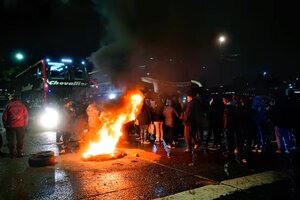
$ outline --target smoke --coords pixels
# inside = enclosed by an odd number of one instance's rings
[[[105,24],[106,37],[102,38],[99,49],[91,55],[91,59],[97,68],[110,74],[114,82],[121,82],[129,79],[135,82],[139,71],[149,72],[152,77],[160,79],[173,81],[178,80],[182,81],[191,79],[195,76],[194,69],[198,67],[200,61],[199,54],[206,44],[211,42],[211,38],[206,36],[209,28],[208,19],[203,17],[205,14],[205,7],[201,1],[191,1],[187,4],[177,0],[168,1],[154,0],[149,1],[131,0],[102,0],[104,1],[93,0],[96,9]],[[208,25],[205,29],[203,25]],[[206,52],[207,56],[210,53]]]

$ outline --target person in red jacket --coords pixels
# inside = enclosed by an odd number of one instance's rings
[[[9,98],[9,102],[4,110],[2,118],[4,126],[6,129],[6,136],[7,138],[9,151],[11,158],[14,158],[15,156],[20,157],[24,156],[23,155],[23,151],[22,153],[23,148],[25,132],[25,128],[27,127],[28,123],[28,112],[26,107],[21,101],[17,99],[15,95],[10,95]]]

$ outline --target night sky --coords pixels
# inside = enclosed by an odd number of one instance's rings
[[[291,78],[298,75],[299,57],[300,52],[299,43],[299,32],[297,28],[299,16],[296,5],[277,0],[251,1],[173,0],[13,0],[2,0],[0,4],[1,41],[0,46],[1,67],[10,64],[15,51],[20,50],[26,54],[25,64],[29,65],[42,58],[67,56],[76,57],[89,57],[97,69],[108,70],[116,80],[130,78],[137,68],[149,71],[152,77],[173,81],[196,79],[210,85],[214,84],[220,80],[220,65],[222,65],[224,80],[228,81],[239,75],[253,76],[264,71],[282,79]],[[220,46],[217,39],[220,34],[224,34],[227,38],[226,42]]]

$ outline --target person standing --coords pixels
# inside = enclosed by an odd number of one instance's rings
[[[236,141],[239,140],[238,123],[238,100],[236,96],[232,96],[232,99],[225,105],[224,112],[224,129],[226,134],[227,144],[228,157],[230,160],[230,161],[234,159],[235,158],[234,153],[235,149],[237,146]]]
[[[154,108],[152,110],[152,117],[154,122],[156,138],[155,141],[157,144],[163,142],[164,135],[163,134],[163,123],[164,119],[163,112],[163,105],[160,98],[159,100],[159,98],[155,100]]]
[[[208,112],[208,116],[210,127],[210,129],[208,133],[206,144],[207,147],[208,145],[208,144],[212,134],[213,134],[214,142],[213,146],[210,148],[208,149],[215,150],[220,150],[221,146],[221,139],[223,132],[223,122],[224,106],[221,96],[216,96],[211,99],[209,108]]]
[[[165,123],[167,131],[167,144],[168,148],[174,148],[173,141],[175,144],[175,139],[174,130],[176,117],[178,118],[179,116],[177,112],[174,108],[170,99],[167,99],[165,109],[164,107],[163,114],[165,118]]]
[[[75,121],[75,117],[76,117],[75,111],[70,100],[66,100],[63,111],[62,115],[62,119],[60,122],[57,133],[60,133],[57,135],[62,135],[63,142],[63,146],[59,146],[60,150],[60,153],[64,153],[69,150],[70,150],[69,147],[71,137],[74,132],[74,128],[73,126]]]
[[[254,150],[260,153],[265,149],[266,142],[267,122],[267,112],[265,102],[260,96],[255,96],[252,100],[252,108],[254,112],[254,120],[256,128],[255,147],[254,145],[255,149]]]
[[[292,111],[289,107],[289,103],[290,103],[287,97],[283,96],[277,99],[276,98],[276,103],[271,108],[269,113],[270,119],[273,125],[278,149],[275,153],[289,153],[292,143],[291,127],[291,122],[290,115]]]
[[[186,144],[186,148],[184,152],[190,152],[193,148],[192,149],[193,142],[195,146],[196,144],[196,137],[193,132],[192,129],[192,114],[193,110],[192,106],[193,102],[193,98],[191,94],[188,94],[187,97],[187,103],[184,110],[183,115],[184,134]]]
[[[191,115],[192,125],[192,129],[193,135],[195,135],[196,140],[196,144],[194,145],[194,149],[196,150],[204,140],[204,130],[207,129],[208,129],[207,110],[206,106],[203,99],[203,96],[197,93],[193,98],[192,102],[192,110]]]
[[[100,112],[97,105],[96,100],[97,99],[92,99],[90,104],[88,106],[86,110],[86,111],[88,118],[88,133],[89,137],[87,139],[93,140],[97,139],[97,133],[100,127],[100,121],[99,116],[100,118]]]
[[[2,118],[4,126],[6,129],[6,134],[10,156],[12,159],[16,156],[18,157],[22,157],[23,155],[23,147],[24,143],[25,129],[28,125],[28,111],[25,105],[19,100],[17,98],[15,95],[10,95],[9,98],[9,102],[4,110]]]
[[[150,144],[150,141],[149,141],[147,136],[148,134],[147,130],[149,125],[150,124],[152,119],[151,118],[151,111],[150,106],[147,102],[149,101],[146,99],[145,98],[142,106],[141,111],[137,118],[139,123],[140,131],[140,136],[142,145],[143,144]]]

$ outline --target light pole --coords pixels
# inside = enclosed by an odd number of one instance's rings
[[[222,46],[226,41],[226,37],[224,35],[220,35],[218,38],[218,40],[220,47],[220,59],[219,57],[220,61],[219,60],[220,64],[219,62],[220,67],[220,84],[223,84],[223,69],[222,56],[223,58],[222,51]]]

